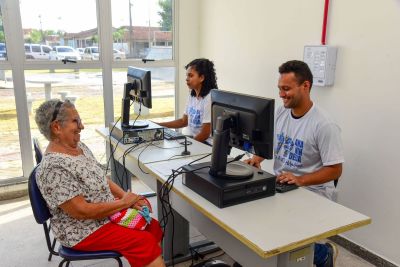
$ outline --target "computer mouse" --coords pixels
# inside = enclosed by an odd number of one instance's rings
[[[212,260],[207,262],[202,266],[207,267],[231,267],[230,265],[225,262],[221,260]]]

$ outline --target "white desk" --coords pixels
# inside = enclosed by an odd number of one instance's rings
[[[182,184],[181,177],[175,181],[171,199],[176,210],[203,234],[208,238],[212,240],[233,258],[244,266],[276,266],[279,261],[291,253],[285,253],[311,244],[317,241],[370,223],[371,219],[364,215],[331,201],[305,189],[301,188],[285,193],[221,209],[215,206],[205,199]],[[159,162],[157,163],[146,164],[147,169],[161,182],[165,180],[164,170],[167,165],[176,168],[172,162]]]
[[[179,176],[174,184],[170,199],[175,210],[186,220],[208,238],[216,243],[233,258],[244,266],[312,266],[313,245],[316,241],[371,223],[371,218],[333,202],[302,188],[283,194],[278,194],[274,196],[220,209],[182,184]],[[154,190],[167,179],[168,169],[175,169],[182,165],[182,160],[162,160],[148,161],[142,167],[146,174],[137,169],[137,152],[130,153],[126,161],[125,167],[140,178]],[[152,152],[157,154],[157,148]],[[119,149],[125,149],[122,145]],[[302,265],[303,260],[306,265]]]

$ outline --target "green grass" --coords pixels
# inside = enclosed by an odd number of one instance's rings
[[[104,111],[103,96],[91,96],[89,97],[82,97],[78,98],[75,104],[84,124],[100,124],[100,125],[104,124]],[[0,123],[2,132],[17,132],[17,115],[14,100],[9,98],[3,99],[0,102],[1,103],[0,112]],[[170,117],[174,115],[174,99],[171,97],[167,98],[157,98],[153,99],[152,104],[153,107],[150,111],[149,115],[139,117],[142,119],[149,119],[165,117]],[[34,111],[41,103],[41,101],[33,101],[33,114],[30,115],[30,123],[31,129],[38,129],[34,120]],[[114,108],[115,120],[117,120],[121,113],[121,100],[119,99],[114,101]],[[137,116],[133,113],[133,106],[132,109],[131,119],[133,119]]]

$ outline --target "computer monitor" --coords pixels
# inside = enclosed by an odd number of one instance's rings
[[[129,123],[131,101],[137,102],[140,106],[140,111],[142,105],[148,108],[152,108],[151,85],[151,72],[148,70],[132,67],[128,67],[127,74],[127,83],[125,83],[122,101],[121,116],[122,120],[121,124],[123,128],[144,128],[148,126],[148,123],[141,121],[136,121],[131,126]]]
[[[209,173],[214,177],[218,178],[233,179],[241,179],[250,178],[253,174],[253,169],[240,162],[233,162],[227,165],[227,157],[230,152],[230,147],[235,147],[239,149],[247,151],[267,159],[273,159],[274,117],[274,99],[265,98],[220,90],[211,90],[211,106],[213,137],[213,144],[211,165]]]

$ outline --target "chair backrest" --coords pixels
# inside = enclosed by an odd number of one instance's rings
[[[334,185],[336,189],[338,182],[339,178],[334,180]]]
[[[35,153],[35,159],[37,164],[39,164],[41,162],[43,155],[38,139],[35,137],[31,140],[33,140],[33,144]]]
[[[46,223],[46,222],[51,216],[51,215],[44,199],[37,185],[36,180],[36,170],[38,166],[36,166],[32,171],[29,177],[28,184],[29,199],[30,198],[33,213],[37,223],[41,224]]]

